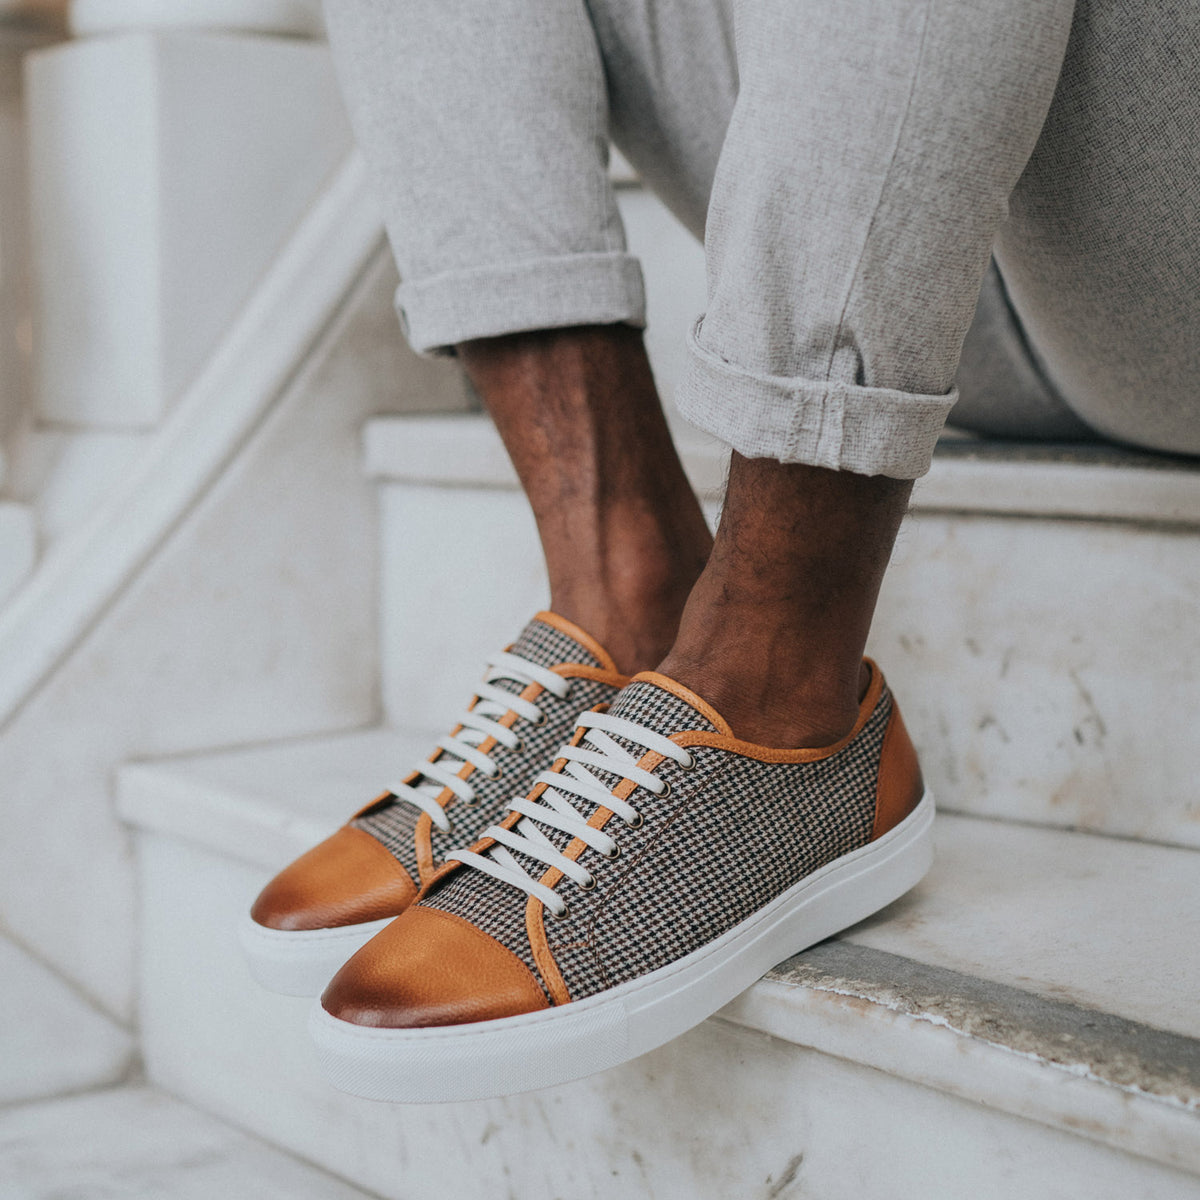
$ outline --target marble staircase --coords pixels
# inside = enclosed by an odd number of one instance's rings
[[[408,1108],[363,1102],[331,1092],[316,1069],[303,1032],[307,1003],[260,993],[235,955],[233,922],[268,875],[341,821],[418,752],[462,702],[462,679],[545,598],[536,540],[497,438],[478,415],[380,417],[364,428],[364,468],[380,490],[382,723],[364,731],[127,765],[118,777],[118,810],[137,832],[142,941],[140,1007],[146,1068],[153,1082],[386,1198],[438,1188],[451,1195],[710,1197],[862,1195],[871,1198],[1196,1196],[1200,1191],[1199,874],[1192,740],[1184,732],[1194,676],[1200,477],[1191,469],[1135,455],[1074,449],[1036,455],[950,439],[915,496],[871,647],[893,678],[941,805],[936,867],[912,895],[837,939],[790,960],[692,1035],[621,1069],[543,1094],[477,1104]],[[685,458],[697,490],[715,506],[723,463],[711,445],[685,439]],[[448,545],[477,579],[497,580],[486,592],[447,574]],[[1163,631],[1163,648],[1146,647],[1145,628]]]
[[[501,446],[456,369],[406,352],[389,301],[396,279],[338,106],[313,0],[74,0],[71,41],[38,49],[25,93],[0,95],[0,142],[31,102],[30,213],[13,206],[13,173],[0,186],[0,229],[39,285],[28,298],[0,271],[0,679],[0,1010],[0,1197],[254,1198],[467,1196],[943,1200],[1171,1200],[1200,1196],[1200,744],[1191,727],[1200,699],[1200,472],[1170,460],[1097,448],[1000,446],[947,437],[901,535],[871,645],[896,689],[941,807],[936,867],[912,895],[840,937],[784,963],[713,1020],[643,1060],[552,1092],[470,1105],[400,1108],[336,1094],[318,1074],[303,1030],[307,1004],[259,991],[238,957],[233,926],[265,878],[336,825],[428,747],[458,709],[484,658],[546,601],[535,532]],[[667,396],[682,368],[684,331],[703,302],[703,255],[619,163],[620,208],[648,276],[651,359]],[[715,517],[724,465],[719,448],[680,425],[677,433],[693,483]]]

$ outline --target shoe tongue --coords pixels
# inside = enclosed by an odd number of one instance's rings
[[[576,628],[564,620],[556,618],[557,624],[551,624],[539,615],[533,618],[510,648],[510,652],[539,666],[549,668],[565,663],[579,664],[599,668],[609,666],[579,638],[566,631]],[[581,637],[587,637],[583,630],[576,630]]]
[[[697,730],[730,734],[729,726],[699,697],[674,681],[651,671],[636,677],[618,693],[610,709],[610,714],[633,721],[665,736],[676,732]],[[708,716],[702,709],[708,709]]]
[[[530,621],[513,644],[507,648],[509,652],[534,664],[548,669],[567,663],[610,669],[612,663],[606,663],[580,639],[589,636],[582,630],[578,630],[579,637],[573,636],[568,630],[577,628],[563,619],[555,617],[555,625],[543,619],[540,614]],[[500,678],[493,681],[493,686],[517,694],[523,690],[524,684],[508,678]]]

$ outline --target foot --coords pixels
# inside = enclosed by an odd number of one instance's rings
[[[259,895],[241,931],[242,944],[255,975],[265,987],[288,994],[317,995],[347,958],[411,904],[421,887],[433,877],[449,848],[468,843],[500,817],[511,798],[524,792],[571,729],[579,711],[610,700],[625,681],[604,648],[580,628],[556,614],[543,611],[534,618],[514,644],[490,661],[483,685],[453,731],[425,761],[358,813],[349,823],[284,869]]]
[[[608,713],[584,713],[552,768],[539,774],[528,796],[469,850],[456,851],[420,901],[366,945],[334,978],[313,1015],[312,1032],[333,1082],[346,1090],[378,1099],[423,1102],[484,1098],[562,1083],[633,1058],[700,1023],[783,959],[865,918],[914,886],[930,864],[932,807],[898,709],[877,667],[868,663],[869,681],[848,735],[819,749],[779,750],[737,739],[723,716],[697,694],[655,671],[639,675],[618,695]]]

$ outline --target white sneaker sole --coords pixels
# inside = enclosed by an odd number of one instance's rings
[[[370,1099],[420,1103],[485,1099],[558,1085],[623,1063],[671,1040],[712,1015],[784,959],[868,917],[905,893],[923,877],[932,862],[933,799],[927,791],[916,810],[881,838],[824,866],[719,938],[683,958],[638,979],[568,1005],[503,1019],[453,1026],[407,1029],[365,1027],[338,1020],[316,1003],[308,1025],[330,1082],[341,1090]]]
[[[394,919],[389,918],[338,928],[296,931],[282,930],[265,927],[247,915],[242,918],[238,931],[239,941],[253,976],[263,987],[279,994],[308,997],[319,996],[343,964],[361,947]]]

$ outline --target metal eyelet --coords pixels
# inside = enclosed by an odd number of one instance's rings
[[[672,787],[669,781],[663,780],[664,786],[663,790],[654,794],[661,799],[669,797],[672,793]]]
[[[556,912],[552,909],[548,910],[551,916],[554,920],[560,921],[568,919],[571,914],[570,906],[566,904],[561,912]]]
[[[683,771],[692,771],[697,767],[698,763],[697,757],[689,751],[689,762],[685,764],[676,762],[676,765]]]
[[[525,739],[518,739],[517,745],[507,748],[510,753],[521,754],[525,752],[526,748]]]
[[[549,719],[548,715],[543,711],[541,711],[537,719],[530,723],[535,727],[543,727],[548,723]]]
[[[619,844],[614,844],[612,851],[608,853],[603,853],[602,857],[609,860],[614,860],[620,857],[621,853],[621,848]]]
[[[496,780],[502,778],[504,774],[504,769],[498,766],[493,774],[486,776],[490,780]]]
[[[460,799],[460,803],[467,807],[472,808],[478,807],[482,802],[479,797],[476,796],[469,799]]]
[[[626,827],[632,829],[641,828],[645,823],[644,815],[636,812],[633,818],[623,822]]]
[[[597,886],[597,881],[593,875],[589,875],[588,881],[585,883],[581,883],[577,884],[581,891],[588,892],[594,891]]]

